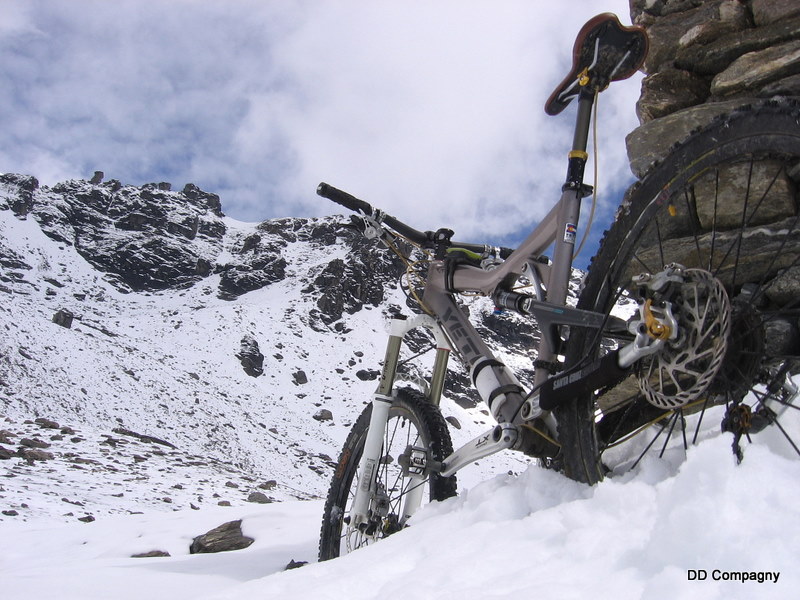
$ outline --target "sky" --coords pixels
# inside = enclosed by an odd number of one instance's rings
[[[350,0],[2,0],[3,18],[0,24],[0,171],[33,174],[44,186],[68,179],[90,178],[95,170],[131,186],[167,180],[180,190],[187,181],[220,195],[226,215],[249,222],[284,216],[319,216],[342,211],[314,194],[320,180],[353,193],[420,229],[453,228],[461,240],[509,244],[520,240],[558,198],[572,135],[574,106],[558,117],[546,117],[542,105],[569,70],[574,39],[583,22],[600,12],[616,12],[624,24],[630,24],[628,0],[573,0],[569,2],[446,0],[401,2]],[[600,231],[631,179],[623,137],[638,125],[634,106],[640,90],[640,76],[615,84],[600,98]]]

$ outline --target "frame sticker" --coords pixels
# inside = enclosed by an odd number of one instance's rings
[[[576,224],[571,223],[567,223],[565,229],[564,238],[564,242],[569,243],[574,245],[576,240],[576,236],[577,228]]]

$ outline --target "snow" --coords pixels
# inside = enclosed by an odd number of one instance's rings
[[[794,598],[800,586],[800,570],[795,566],[800,544],[796,523],[800,517],[800,464],[756,443],[747,447],[745,462],[736,466],[726,436],[717,436],[692,449],[684,460],[646,459],[635,472],[609,479],[591,489],[534,466],[517,476],[498,475],[461,493],[458,497],[430,506],[417,515],[411,527],[379,543],[333,561],[314,563],[322,501],[289,501],[254,507],[215,507],[138,515],[110,515],[89,523],[3,523],[0,529],[0,583],[5,598],[76,599],[200,598],[367,599],[423,598],[454,599],[532,597],[568,599],[589,598]],[[188,555],[192,538],[223,522],[242,518],[244,533],[257,541],[246,550],[208,555]],[[713,580],[732,573],[779,574],[777,581]],[[162,558],[131,558],[132,554],[158,549],[172,554]],[[282,571],[290,560],[310,562],[297,570]],[[691,571],[707,572],[705,581],[688,580]]]

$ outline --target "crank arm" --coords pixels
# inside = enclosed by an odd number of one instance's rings
[[[445,459],[442,463],[441,476],[447,477],[452,475],[465,466],[475,461],[511,447],[516,443],[519,433],[515,425],[508,423],[503,423],[496,426],[467,443]]]

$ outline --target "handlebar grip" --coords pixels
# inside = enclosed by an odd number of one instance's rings
[[[353,196],[326,183],[323,182],[318,185],[317,192],[318,195],[341,205],[354,212],[360,212],[366,215],[370,215],[374,212],[372,206],[368,203]]]

